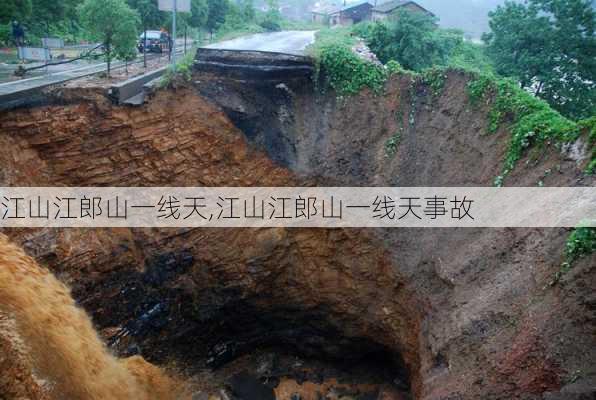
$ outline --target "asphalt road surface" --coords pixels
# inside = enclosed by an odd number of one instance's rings
[[[303,55],[306,47],[310,44],[314,42],[316,31],[285,31],[281,32],[261,33],[212,44],[204,47],[210,48],[232,50],[250,50],[276,52],[299,55]]]

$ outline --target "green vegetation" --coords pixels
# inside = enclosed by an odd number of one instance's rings
[[[351,49],[356,42],[349,28],[339,28],[335,29],[325,29],[318,32],[315,44],[310,46],[308,52],[317,60],[317,71],[322,71],[325,79],[325,85],[329,85],[341,96],[357,94],[363,87],[368,87],[376,93],[380,93],[387,78],[387,72],[384,67],[364,60],[356,55]],[[320,74],[317,73],[317,80]]]
[[[389,157],[395,155],[401,141],[401,129],[389,138],[385,144],[385,148],[386,156]]]
[[[437,20],[425,14],[412,12],[405,10],[401,10],[388,21],[356,24],[353,28],[353,33],[365,39],[368,45],[383,63],[387,63],[391,60],[397,61],[407,70],[420,72],[431,67],[444,66],[449,66],[485,72],[492,72],[492,66],[484,51],[484,47],[464,40],[463,32],[453,29],[438,29]]]
[[[9,23],[12,19],[22,20],[31,14],[32,8],[32,0],[3,0],[2,5],[0,8],[0,23],[4,24]]]
[[[279,11],[279,5],[277,0],[267,0],[268,9],[259,23],[259,25],[268,31],[281,31],[281,23],[282,19],[281,14]]]
[[[195,39],[201,38],[203,31],[211,33],[211,38],[222,40],[245,34],[286,29],[304,29],[313,28],[312,24],[288,22],[283,19],[279,11],[277,0],[267,0],[267,11],[263,12],[256,9],[253,0],[191,0],[191,13],[179,12],[177,16],[177,31],[179,36],[183,31]],[[89,41],[97,40],[97,31],[89,30],[89,21],[83,21],[81,15],[77,10],[82,0],[5,0],[0,8],[0,46],[13,46],[10,23],[14,20],[20,21],[25,30],[27,44],[40,45],[42,37],[50,36],[64,39],[67,44],[76,43],[82,40]],[[121,0],[137,13],[138,17],[135,21],[135,29],[137,35],[146,30],[164,29],[170,32],[172,27],[171,13],[158,10],[158,0]],[[102,0],[86,0],[87,8],[96,3],[99,6],[103,4]],[[120,52],[126,58],[132,52]]]
[[[127,61],[136,56],[135,47],[137,39],[137,34],[136,27],[139,22],[138,14],[134,11],[122,0],[86,0],[79,8],[82,23],[86,28],[92,38],[104,44],[105,57],[107,64],[107,74],[110,75],[110,67],[113,56],[116,56]]]
[[[377,22],[367,29],[358,32],[363,35],[372,51],[376,54],[381,61],[385,63],[392,59],[397,61],[407,69],[417,71],[437,65],[446,65],[450,56],[454,52],[455,48],[463,43],[463,34],[459,31],[439,29],[434,19],[425,14],[401,10],[388,22]]]
[[[489,75],[479,75],[469,83],[469,96],[472,102],[476,103],[482,100],[491,104],[491,109],[489,113],[489,132],[495,132],[503,122],[507,122],[511,125],[512,137],[506,154],[502,177],[498,177],[496,183],[498,187],[503,179],[514,167],[516,163],[522,156],[524,151],[533,146],[574,141],[581,134],[578,125],[555,111],[544,101],[533,96],[519,87],[514,81]]]
[[[596,25],[596,14],[589,0],[530,0],[525,4],[507,2],[489,14],[491,32],[482,37],[487,45],[487,52],[493,61],[497,72],[502,75],[512,77],[519,81],[522,87],[531,90],[537,96],[547,101],[551,106],[570,118],[590,118],[596,109],[596,37],[594,33]]]
[[[566,263],[572,266],[574,262],[581,258],[591,254],[596,250],[596,228],[588,227],[578,227],[572,231],[567,240],[565,250]]]
[[[311,53],[330,76],[331,86],[339,90],[340,94],[353,94],[363,87],[368,87],[378,92],[389,75],[406,73],[417,77],[430,86],[434,95],[439,95],[444,84],[447,67],[470,70],[485,73],[491,73],[493,69],[484,51],[483,46],[464,41],[462,31],[438,28],[435,19],[425,14],[400,10],[395,16],[387,21],[371,23],[367,22],[360,23],[348,28],[323,29],[318,32],[316,42],[311,48]],[[385,66],[384,72],[380,67],[362,60],[348,51],[356,42],[356,37],[362,38]]]
[[[210,29],[214,29],[215,35],[215,40],[219,41],[232,39],[243,35],[266,32],[285,30],[294,30],[317,29],[321,27],[310,23],[302,23],[285,20],[281,15],[279,11],[279,6],[276,0],[267,0],[267,11],[263,12],[254,8],[252,0],[242,0],[237,4],[229,0],[225,0],[225,13],[209,20],[208,23]],[[219,3],[224,0],[208,0],[214,3]],[[214,6],[210,6],[210,11],[213,7]]]
[[[376,93],[380,93],[384,86],[387,77],[387,73],[383,66],[376,65],[360,58],[349,48],[341,46],[324,47],[321,55],[320,62],[325,74],[326,79],[330,86],[337,91],[338,95],[350,95],[358,93],[362,88],[367,87]]]
[[[447,76],[447,70],[444,68],[434,67],[426,70],[421,73],[422,81],[430,87],[432,92],[433,96],[439,96],[443,89]]]
[[[20,22],[24,25],[27,38],[32,44],[40,44],[43,36],[59,36],[67,40],[76,38],[80,28],[78,24],[76,8],[80,1],[72,0],[57,1],[53,0],[3,0],[0,9],[0,45],[11,45],[12,41],[10,25],[11,21],[15,20]]]
[[[335,46],[338,47],[353,47],[356,43],[356,39],[352,34],[352,29],[345,27],[339,27],[331,29],[329,28],[322,29],[316,33],[316,41],[308,47],[307,52],[312,56],[319,59],[324,49]]]
[[[458,69],[480,73],[494,73],[494,67],[492,62],[486,53],[486,49],[485,46],[466,41],[462,41],[457,47],[455,47],[447,62],[447,66]]]
[[[157,0],[120,0],[115,2],[103,0],[17,0],[6,0],[7,6],[0,7],[0,46],[14,46],[10,24],[14,20],[19,21],[25,31],[25,37],[27,45],[40,46],[42,37],[48,36],[62,38],[68,44],[77,44],[82,41],[99,41],[107,45],[105,55],[108,60],[116,59],[129,60],[136,56],[136,43],[141,32],[148,29],[156,30],[161,28],[171,30],[171,13],[158,11]],[[179,33],[186,32],[192,38],[199,38],[200,30],[206,28],[208,8],[207,0],[191,0],[191,13],[179,12],[177,22]]]
[[[207,0],[208,7],[208,11],[206,23],[206,28],[213,38],[213,34],[220,26],[226,22],[226,16],[230,10],[230,3],[226,0]],[[232,14],[228,19],[230,21],[237,16]],[[235,11],[236,9],[232,10]]]
[[[464,41],[460,31],[438,29],[431,17],[401,11],[396,19],[383,22],[358,24],[350,28],[326,29],[319,32],[315,45],[311,47],[311,53],[318,61],[326,77],[326,82],[342,96],[354,94],[366,86],[378,94],[383,88],[387,77],[393,74],[409,73],[429,87],[433,96],[439,96],[443,90],[448,69],[459,69],[474,76],[469,85],[469,96],[472,103],[490,104],[488,119],[488,130],[495,133],[502,124],[508,124],[511,131],[511,138],[504,162],[502,174],[496,178],[495,184],[499,186],[525,152],[531,148],[539,149],[548,145],[558,145],[576,140],[591,120],[579,124],[565,117],[550,107],[548,103],[525,90],[512,78],[505,78],[497,76],[483,46]],[[363,37],[374,52],[386,64],[385,68],[362,60],[350,50],[356,42],[355,36]],[[596,167],[594,152],[585,172],[593,174]],[[409,120],[412,126],[415,116],[415,95],[412,95],[412,105]],[[386,145],[389,154],[397,141],[390,141]],[[596,134],[590,134],[590,146],[594,146]]]
[[[402,67],[400,63],[394,60],[391,60],[385,64],[385,66],[389,75],[407,73],[407,70],[406,70]]]
[[[566,242],[564,254],[565,254],[565,260],[561,265],[560,269],[555,274],[549,285],[553,286],[559,282],[563,275],[570,271],[571,269],[578,260],[582,258],[590,255],[596,251],[596,228],[581,226],[574,229],[569,235]]]
[[[590,159],[587,166],[586,165],[585,173],[589,175],[594,175],[596,172],[596,116],[583,120],[579,121],[578,124],[580,131],[587,132],[588,136],[588,145],[591,149],[591,154]]]
[[[181,80],[187,82],[191,81],[192,77],[192,68],[194,61],[194,52],[189,52],[176,63],[176,68],[174,69],[170,65],[164,74],[161,78],[159,82],[159,87],[163,88],[170,86],[177,80]]]

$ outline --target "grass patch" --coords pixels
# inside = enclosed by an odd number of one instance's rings
[[[434,67],[423,71],[421,75],[422,82],[429,86],[434,97],[438,97],[441,93],[445,84],[447,77],[447,69],[439,67]]]
[[[486,47],[482,44],[478,44],[467,41],[463,41],[454,51],[450,56],[447,65],[452,68],[461,69],[479,74],[484,73],[495,74],[494,67],[490,58],[486,53]]]
[[[383,66],[374,64],[359,57],[352,51],[352,47],[357,43],[349,28],[323,29],[317,33],[315,43],[308,48],[307,52],[315,58],[317,72],[314,77],[318,82],[321,72],[325,79],[324,85],[332,88],[341,96],[347,96],[359,93],[363,88],[367,87],[377,94],[381,93],[388,76],[387,70]]]
[[[549,285],[553,286],[558,283],[562,276],[571,270],[577,260],[590,255],[596,251],[596,228],[592,227],[581,227],[581,226],[574,229],[568,236],[565,247],[565,261],[561,264],[561,268],[555,274]]]
[[[596,116],[579,121],[578,124],[580,131],[584,132],[588,131],[588,144],[591,149],[590,159],[584,171],[587,175],[594,175],[596,172]]]
[[[316,59],[320,58],[323,51],[327,48],[335,46],[342,47],[346,47],[350,48],[356,44],[356,37],[352,35],[352,30],[348,27],[338,27],[334,28],[326,28],[318,31],[315,36],[315,42],[308,46],[306,50],[307,54],[308,54]]]
[[[390,137],[385,144],[385,152],[387,157],[390,157],[396,154],[400,143],[401,141],[401,128],[400,130]]]
[[[159,82],[159,87],[164,88],[172,85],[175,80],[182,80],[186,82],[191,81],[192,77],[192,71],[196,49],[191,49],[186,55],[176,62],[176,68],[174,69],[171,65],[169,66]]]
[[[590,227],[578,227],[573,230],[569,236],[566,243],[565,251],[566,263],[572,266],[574,262],[596,251],[596,228]]]
[[[357,24],[354,28],[344,27],[321,29],[316,35],[315,43],[308,47],[307,53],[315,59],[317,72],[315,76],[318,82],[321,71],[325,79],[324,85],[332,87],[340,96],[347,96],[356,94],[366,87],[378,94],[382,93],[387,79],[392,75],[407,74],[421,81],[429,86],[434,96],[440,95],[444,86],[447,76],[447,67],[435,67],[427,69],[421,74],[404,69],[399,62],[391,60],[384,66],[373,63],[363,59],[353,52],[352,48],[357,42],[358,29],[363,27]]]
[[[499,187],[504,178],[515,166],[526,150],[534,146],[554,143],[559,144],[573,141],[579,137],[580,131],[578,124],[564,117],[552,108],[544,101],[533,96],[520,88],[512,79],[500,78],[486,74],[479,74],[467,84],[469,97],[473,104],[483,101],[490,104],[491,108],[488,116],[489,132],[493,133],[505,122],[510,123],[512,134],[505,158],[502,175],[496,179],[495,184]]]
[[[358,57],[350,48],[339,46],[331,46],[323,49],[320,60],[320,67],[324,72],[327,83],[341,96],[358,94],[362,88],[367,87],[377,94],[381,93],[387,78],[387,73],[384,67],[367,62]]]

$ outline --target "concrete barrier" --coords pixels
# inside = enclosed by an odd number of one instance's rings
[[[138,102],[137,97],[143,93],[143,85],[160,77],[164,74],[168,67],[163,67],[142,75],[111,86],[108,93],[111,98],[119,104],[129,103],[129,99],[136,98],[131,104],[137,104]]]

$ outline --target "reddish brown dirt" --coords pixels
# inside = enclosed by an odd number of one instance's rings
[[[136,298],[123,296],[161,254],[191,254],[192,266],[155,287],[139,287],[144,298],[167,299],[169,303],[193,305],[171,311],[168,327],[135,341],[150,360],[165,364],[176,362],[184,369],[206,356],[196,344],[202,315],[196,311],[210,296],[234,307],[256,307],[261,313],[279,316],[291,309],[298,321],[324,319],[325,328],[337,328],[342,336],[368,338],[402,355],[410,374],[416,399],[536,399],[560,396],[589,396],[595,381],[594,257],[581,260],[556,288],[546,285],[561,265],[566,229],[404,229],[369,231],[357,230],[227,229],[223,230],[73,229],[69,230],[12,230],[7,233],[72,287],[76,297],[108,339],[138,313],[142,305]],[[61,104],[18,110],[0,116],[0,181],[1,185],[262,186],[298,185],[308,181],[348,185],[476,185],[489,186],[501,169],[509,133],[504,126],[496,135],[485,135],[487,110],[470,107],[466,94],[467,76],[451,73],[441,96],[434,98],[422,84],[414,86],[407,76],[392,81],[384,97],[365,92],[341,104],[331,95],[320,97],[306,89],[290,94],[289,110],[295,118],[285,131],[295,151],[287,157],[286,168],[274,162],[267,140],[253,140],[252,145],[219,107],[196,94],[190,87],[160,92],[141,108],[114,107],[96,91],[64,90],[55,94]],[[511,185],[535,185],[539,179],[552,186],[594,184],[581,175],[581,165],[550,147],[530,164],[524,158],[505,183]],[[396,155],[388,157],[384,144],[402,125],[404,129]],[[272,119],[288,113],[269,109]]]
[[[399,277],[390,272],[384,249],[373,244],[364,233],[356,231],[263,229],[256,232],[247,230],[206,230],[99,229],[95,230],[14,230],[9,233],[47,264],[80,294],[79,299],[102,328],[115,323],[124,324],[130,315],[120,317],[114,306],[121,302],[120,293],[127,281],[112,281],[118,274],[138,271],[146,261],[161,253],[188,249],[196,261],[191,274],[179,277],[168,284],[176,293],[179,302],[196,301],[200,288],[223,286],[237,290],[241,296],[260,308],[297,307],[304,310],[325,308],[330,325],[345,328],[350,335],[368,337],[387,346],[401,349],[408,365],[416,365],[416,316],[407,311],[415,308],[412,297],[399,285]],[[3,184],[40,185],[51,183],[58,185],[198,185],[217,186],[285,185],[300,182],[287,170],[274,165],[264,154],[249,149],[243,137],[222,114],[187,90],[175,93],[162,91],[146,108],[116,108],[98,97],[94,103],[72,99],[73,103],[64,107],[46,107],[14,113],[1,122],[5,140],[14,139],[12,146],[5,146],[0,157],[7,167]],[[165,106],[183,97],[176,108],[176,119]],[[251,272],[255,259],[264,269]],[[167,337],[148,338],[163,344]],[[177,328],[172,325],[170,332],[175,335]],[[174,351],[193,353],[181,348]]]

